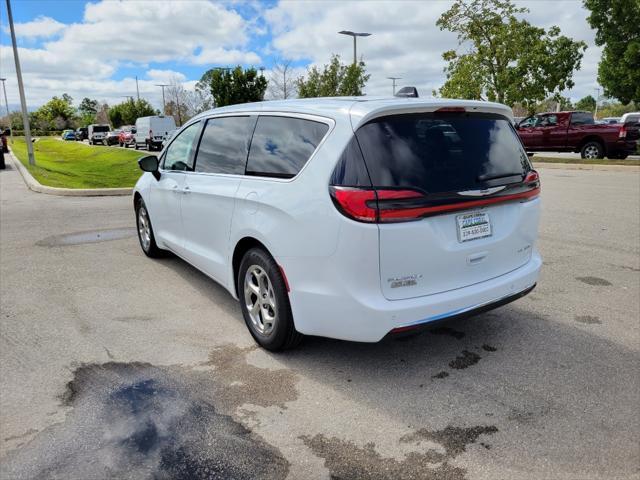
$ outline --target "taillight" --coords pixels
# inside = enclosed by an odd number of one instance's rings
[[[436,112],[440,113],[445,112],[457,112],[461,113],[462,112],[466,112],[466,108],[464,107],[456,107],[452,106],[450,107],[442,107],[436,110]]]
[[[624,139],[622,138],[626,138],[627,134],[627,132],[626,125],[623,124],[620,129],[619,134],[619,138]]]
[[[367,222],[376,222],[377,218],[377,207],[371,206],[370,202],[376,203],[376,197],[375,190],[366,190],[357,188],[341,187],[330,187],[330,191],[335,203],[339,210],[347,216],[356,220]]]
[[[418,191],[405,189],[402,190],[331,186],[330,193],[336,207],[346,216],[358,221],[370,223],[379,223],[402,222],[418,220],[425,217],[511,201],[525,201],[535,199],[540,193],[540,180],[538,172],[531,170],[525,177],[522,183],[515,184],[496,194],[485,198],[470,200],[456,193],[446,197],[439,195],[432,200],[427,196]]]

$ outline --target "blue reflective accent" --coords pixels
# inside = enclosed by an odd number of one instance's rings
[[[475,308],[481,306],[481,304],[475,305],[470,307],[466,307],[448,312],[430,317],[406,324],[402,325],[402,327],[411,326],[434,321],[449,317]]]

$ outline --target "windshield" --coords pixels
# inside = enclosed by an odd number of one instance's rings
[[[97,125],[99,126],[95,126],[93,129],[94,132],[108,132],[110,129],[110,127],[105,125]]]
[[[411,188],[427,193],[442,192],[454,192],[487,188],[493,186],[519,182],[530,168],[529,162],[515,131],[506,117],[492,114],[464,113],[419,113],[388,116],[376,119],[361,127],[356,134],[374,187]]]

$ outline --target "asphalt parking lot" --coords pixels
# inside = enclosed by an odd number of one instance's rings
[[[28,191],[16,170],[0,171],[0,478],[66,479],[119,478],[144,479],[228,478],[241,479],[615,479],[640,478],[640,172],[542,169],[543,205],[540,246],[546,264],[535,292],[515,303],[471,319],[447,323],[421,335],[364,345],[309,337],[298,350],[276,355],[255,348],[236,303],[221,287],[179,259],[149,260],[137,245],[131,201],[128,197],[76,198],[44,195]]]

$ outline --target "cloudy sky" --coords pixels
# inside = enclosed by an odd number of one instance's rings
[[[87,2],[76,0],[13,0],[12,5],[28,104],[33,107],[42,104],[54,95],[69,93],[77,101],[86,96],[114,103],[136,94],[136,75],[141,96],[161,107],[161,89],[154,85],[175,77],[191,89],[203,72],[212,67],[238,65],[265,67],[267,73],[278,58],[291,59],[301,74],[309,64],[325,64],[333,53],[339,53],[346,61],[352,58],[352,39],[336,33],[341,30],[372,32],[372,36],[359,40],[357,53],[364,58],[371,77],[366,89],[367,95],[391,94],[390,76],[402,77],[400,85],[415,85],[424,96],[444,82],[442,51],[456,47],[456,36],[436,28],[435,21],[450,5],[450,0],[395,1],[391,0],[329,1],[240,1],[142,0],[132,1],[102,0]],[[515,2],[531,11],[524,16],[533,24],[544,27],[558,25],[564,34],[589,44],[580,69],[574,76],[576,87],[564,94],[576,100],[595,91],[597,66],[602,50],[594,45],[594,33],[586,22],[587,13],[580,0],[523,0]],[[0,6],[0,76],[7,77],[7,93],[11,106],[19,103],[13,56],[6,18],[5,1]]]

